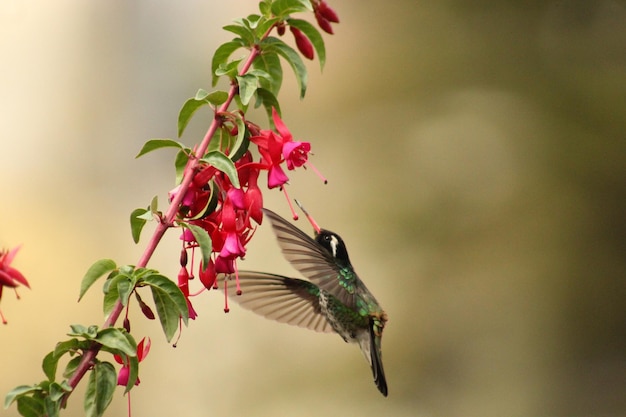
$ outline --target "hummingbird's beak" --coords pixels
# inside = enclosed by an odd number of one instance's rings
[[[300,202],[296,199],[294,199],[295,202],[305,215],[313,227],[317,235],[321,232],[321,228],[319,226],[315,221],[309,214]]]

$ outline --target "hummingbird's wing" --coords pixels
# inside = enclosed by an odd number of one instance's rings
[[[271,274],[256,272],[240,271],[238,275],[242,294],[230,296],[230,300],[234,300],[242,307],[269,319],[321,332],[333,332],[333,328],[321,311],[319,303],[319,288],[308,281]]]
[[[330,293],[347,306],[353,308],[355,304],[355,285],[357,277],[353,270],[347,271],[336,263],[332,255],[308,235],[272,211],[264,209],[264,212],[270,220],[283,254],[288,261],[301,273],[313,283]]]

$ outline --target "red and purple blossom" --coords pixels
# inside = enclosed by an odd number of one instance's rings
[[[18,299],[19,299],[19,295],[17,292],[16,287],[20,284],[28,288],[30,288],[29,284],[21,272],[11,266],[13,260],[21,246],[18,246],[13,249],[0,251],[0,299],[2,298],[3,287],[14,288]],[[8,323],[0,309],[0,317],[4,325]]]

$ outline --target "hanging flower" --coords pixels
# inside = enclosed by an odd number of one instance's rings
[[[21,272],[11,266],[13,260],[21,246],[18,246],[12,249],[0,251],[0,299],[1,299],[4,287],[13,288],[15,289],[18,300],[19,298],[16,288],[20,284],[28,288],[30,288],[29,284]],[[3,324],[8,324],[1,310],[0,311],[0,317],[2,320]]]

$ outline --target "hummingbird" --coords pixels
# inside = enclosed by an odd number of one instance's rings
[[[384,327],[388,317],[375,298],[360,279],[350,261],[345,243],[338,234],[321,228],[296,200],[316,232],[313,238],[271,210],[263,209],[264,214],[269,219],[284,256],[306,279],[293,278],[269,273],[242,271],[238,273],[241,295],[232,298],[242,307],[269,319],[321,332],[340,334],[345,342],[357,343],[371,367],[375,384],[380,392],[386,397],[388,389],[382,362],[381,339]]]

